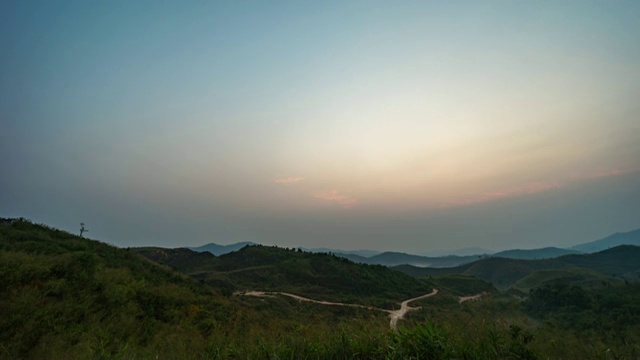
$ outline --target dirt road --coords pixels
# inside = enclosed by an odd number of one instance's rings
[[[235,292],[234,295],[238,295],[260,297],[273,297],[279,295],[290,297],[300,301],[316,303],[318,304],[332,306],[340,306],[360,308],[371,310],[375,310],[389,312],[389,310],[382,309],[358,304],[353,304],[332,302],[312,299],[289,293],[283,292],[273,292],[251,291],[247,291],[245,292]]]
[[[415,301],[419,300],[436,295],[438,293],[438,289],[433,288],[431,293],[426,294],[421,296],[406,300],[401,303],[401,308],[398,310],[390,311],[390,315],[391,319],[390,322],[390,326],[393,330],[397,330],[397,321],[403,318],[405,314],[409,311],[417,310],[420,308],[413,308],[408,306],[409,303]]]
[[[485,295],[487,295],[487,292],[483,292],[474,295],[464,296],[459,297],[459,303],[461,304],[466,301],[473,300],[475,300]]]
[[[399,310],[388,310],[364,305],[332,302],[312,299],[289,293],[283,292],[243,291],[245,292],[236,291],[233,295],[243,296],[266,297],[272,297],[279,295],[290,297],[300,301],[310,302],[330,306],[340,306],[360,308],[371,310],[382,311],[388,313],[391,319],[390,322],[390,327],[395,330],[397,329],[397,321],[403,318],[407,312],[420,309],[419,307],[415,308],[409,307],[408,304],[412,302],[436,295],[439,291],[434,288],[431,293],[423,295],[403,301]]]

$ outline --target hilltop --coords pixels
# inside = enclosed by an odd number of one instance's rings
[[[14,358],[28,357],[43,358],[94,357],[101,353],[114,354],[130,345],[139,344],[140,355],[151,349],[159,349],[157,338],[171,338],[182,331],[191,335],[184,342],[199,347],[207,333],[196,329],[206,327],[209,322],[223,320],[219,314],[230,311],[230,303],[215,289],[201,285],[188,277],[140,257],[129,251],[24,220],[5,221],[0,227],[0,304],[3,314],[0,318],[0,343],[3,349],[2,357],[12,353]]]

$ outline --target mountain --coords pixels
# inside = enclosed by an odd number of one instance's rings
[[[420,255],[430,257],[440,257],[452,255],[458,256],[462,256],[485,255],[485,254],[490,255],[496,252],[485,248],[476,247],[470,247],[466,248],[462,248],[449,250],[436,250],[417,253]]]
[[[344,257],[354,262],[368,264],[374,264],[388,266],[395,266],[407,264],[419,267],[451,267],[475,261],[482,257],[481,255],[465,256],[455,256],[429,257],[398,252],[383,252],[383,253],[370,257],[364,257],[356,255],[344,254],[335,254]]]
[[[593,254],[581,254],[567,255],[552,259],[528,260],[494,257],[482,259],[474,262],[450,268],[423,268],[407,265],[393,267],[396,269],[417,277],[452,274],[471,275],[483,280],[490,282],[500,290],[507,289],[522,279],[538,271],[576,268],[595,271],[608,279],[625,279],[632,280],[637,279],[640,272],[640,247],[629,245],[622,245]]]
[[[221,255],[236,251],[246,246],[253,245],[257,245],[252,242],[240,242],[236,243],[227,245],[220,245],[215,243],[211,243],[207,244],[197,247],[190,247],[191,250],[199,252],[209,252],[214,255]]]
[[[571,249],[583,252],[588,252],[588,253],[601,251],[606,249],[620,245],[633,245],[640,246],[640,229],[624,233],[616,233],[605,238],[598,240],[573,246]]]
[[[327,248],[301,248],[300,249],[307,252],[322,253],[333,253],[337,255],[339,254],[350,255],[355,255],[363,257],[369,257],[377,255],[381,253],[380,251],[368,250],[364,249],[356,250],[346,250]]]
[[[571,250],[553,247],[544,247],[546,248],[524,250],[520,249],[516,249],[503,251],[493,254],[492,257],[498,257],[516,259],[548,259],[570,254],[578,254],[581,252],[576,250]]]

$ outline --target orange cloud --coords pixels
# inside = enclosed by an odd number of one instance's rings
[[[339,194],[337,190],[328,190],[330,191],[317,192],[313,194],[314,197],[323,200],[335,202],[341,205],[346,208],[354,207],[358,203],[357,199],[349,196]]]
[[[274,180],[275,184],[276,183],[288,185],[288,184],[292,184],[297,183],[304,180],[304,178],[302,177],[279,177]]]

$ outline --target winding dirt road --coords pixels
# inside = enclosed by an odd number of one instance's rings
[[[403,301],[399,310],[389,310],[357,304],[339,303],[312,299],[289,293],[283,292],[246,291],[243,292],[239,291],[234,292],[234,295],[241,296],[266,297],[272,297],[279,295],[290,297],[300,301],[310,302],[330,306],[341,306],[358,308],[381,311],[388,313],[391,319],[390,322],[390,326],[393,330],[397,330],[397,321],[403,318],[407,312],[420,309],[419,307],[409,307],[408,304],[412,302],[436,295],[438,293],[438,289],[433,288],[431,293],[423,295]]]
[[[389,312],[389,310],[386,310],[369,306],[361,305],[357,304],[341,303],[318,300],[316,300],[289,293],[283,292],[274,292],[252,291],[248,291],[244,292],[236,291],[234,295],[250,296],[259,297],[273,297],[279,295],[290,297],[300,301],[316,303],[318,304],[332,306],[341,306],[359,308]]]
[[[436,295],[438,293],[438,289],[433,288],[431,293],[426,294],[421,296],[406,300],[401,303],[401,308],[398,310],[389,311],[391,319],[390,322],[390,326],[393,330],[397,330],[397,321],[403,318],[407,312],[420,309],[419,307],[413,308],[408,306],[409,303],[415,301],[419,300]]]
[[[486,293],[488,292],[483,292],[474,295],[464,296],[459,297],[459,303],[461,304],[466,301],[479,299],[481,297],[488,294]]]

